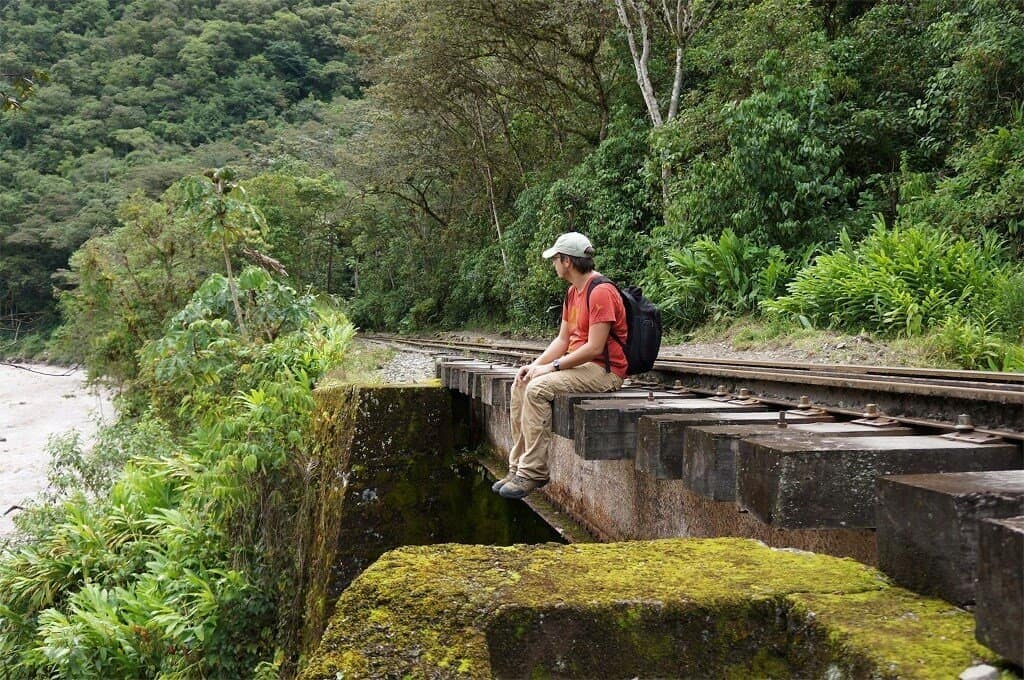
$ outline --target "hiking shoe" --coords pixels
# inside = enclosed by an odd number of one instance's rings
[[[534,480],[515,475],[510,481],[506,483],[500,488],[499,493],[503,498],[512,499],[522,499],[536,489],[546,484],[548,480]]]
[[[506,484],[514,479],[515,475],[515,471],[509,471],[504,477],[498,480],[492,485],[491,490],[495,493],[499,493],[500,489]]]

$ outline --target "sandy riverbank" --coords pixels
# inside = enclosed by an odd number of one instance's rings
[[[68,373],[68,369],[46,365],[18,364],[21,368],[0,364],[0,513],[33,497],[46,487],[46,476],[49,460],[46,445],[50,436],[76,429],[89,441],[95,432],[98,420],[111,421],[115,415],[108,392],[85,386],[85,373],[82,369]],[[0,536],[13,531],[12,514],[0,517]]]

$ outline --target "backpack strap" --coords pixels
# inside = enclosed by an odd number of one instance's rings
[[[612,284],[618,293],[618,288],[611,279],[602,275],[593,278],[588,284],[586,295],[587,310],[589,316],[591,294],[596,286],[606,283]],[[605,372],[610,373],[610,356],[608,347],[608,343],[606,340],[604,351]],[[625,351],[625,346],[617,336],[614,331],[614,323],[609,333],[609,337],[615,340]]]

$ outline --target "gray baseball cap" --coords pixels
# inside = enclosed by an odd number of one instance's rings
[[[548,259],[559,253],[562,254],[577,257],[582,257],[593,256],[594,250],[592,245],[588,238],[578,232],[568,232],[559,236],[553,246],[542,253],[543,259]]]

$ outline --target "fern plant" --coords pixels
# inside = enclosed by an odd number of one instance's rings
[[[982,307],[1003,270],[1004,255],[1000,240],[990,235],[977,242],[967,241],[948,232],[923,225],[898,225],[890,229],[880,217],[870,235],[856,245],[844,231],[837,251],[818,256],[812,265],[801,270],[787,287],[788,295],[775,300],[765,300],[765,311],[792,314],[808,325],[854,330],[865,329],[890,336],[905,337],[917,336],[939,324],[952,313],[972,314]]]
[[[682,325],[693,325],[709,318],[713,320],[757,311],[760,303],[779,294],[801,265],[810,257],[813,247],[800,251],[795,258],[789,256],[779,247],[764,248],[728,229],[716,240],[708,237],[699,239],[690,247],[669,251],[666,270],[655,284],[657,300],[669,317]]]

